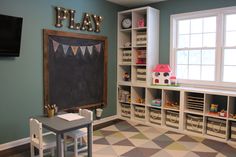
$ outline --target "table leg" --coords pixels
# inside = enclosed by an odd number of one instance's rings
[[[92,146],[93,142],[92,138],[93,134],[92,136],[93,133],[92,128],[92,124],[89,124],[87,127],[88,134],[87,138],[88,144],[88,150],[87,148],[88,153],[88,157],[92,157]]]
[[[62,152],[62,144],[61,146],[62,135],[58,133],[56,134],[57,148],[57,157],[63,157]]]

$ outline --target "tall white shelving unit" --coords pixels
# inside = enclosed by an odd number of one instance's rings
[[[152,68],[158,63],[159,45],[159,11],[150,7],[144,7],[120,12],[118,14],[118,27],[117,72],[117,113],[120,119],[130,120],[153,126],[167,129],[184,133],[213,139],[225,142],[236,144],[236,91],[231,91],[210,89],[181,87],[161,86],[151,86],[151,76]],[[121,23],[124,18],[130,18],[132,22],[132,28],[123,29]],[[218,110],[215,114],[210,111],[213,103],[218,105]],[[144,19],[145,23],[144,27],[139,27],[137,23],[139,19]],[[155,99],[161,100],[161,106],[156,106],[152,104]],[[126,72],[131,77],[124,79],[123,77]],[[222,116],[219,111],[224,111]],[[145,39],[140,41],[140,37]]]
[[[117,56],[118,60],[117,65],[117,82],[118,94],[117,107],[118,115],[123,115],[122,117],[126,119],[145,121],[145,115],[134,115],[137,113],[134,111],[141,111],[145,112],[145,88],[151,84],[151,71],[154,65],[158,64],[159,56],[159,10],[149,7],[145,7],[118,12],[118,45]],[[124,29],[121,24],[125,18],[131,19],[132,23],[131,28]],[[125,81],[123,77],[126,72],[130,77],[130,78]],[[139,25],[138,21],[143,19],[144,25]],[[124,110],[121,113],[121,108]]]

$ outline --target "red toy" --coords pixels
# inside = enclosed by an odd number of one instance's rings
[[[144,19],[139,19],[138,22],[138,27],[144,27],[145,24]]]

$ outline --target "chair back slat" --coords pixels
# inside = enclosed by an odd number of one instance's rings
[[[40,145],[42,144],[42,122],[41,124],[38,120],[31,118],[30,121],[30,137],[31,141],[33,141]]]
[[[93,118],[93,112],[87,109],[83,109],[81,110],[80,111],[80,115],[85,117],[91,120],[92,122]]]

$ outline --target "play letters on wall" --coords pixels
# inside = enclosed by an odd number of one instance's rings
[[[56,7],[56,22],[55,26],[59,28],[63,26],[62,21],[68,19],[69,21],[69,26],[67,26],[71,29],[77,30],[88,31],[92,32],[93,31],[99,33],[100,31],[100,25],[102,21],[102,16],[98,16],[94,14],[92,14],[84,13],[84,15],[81,23],[76,23],[75,20],[75,10],[62,8],[63,7]]]

